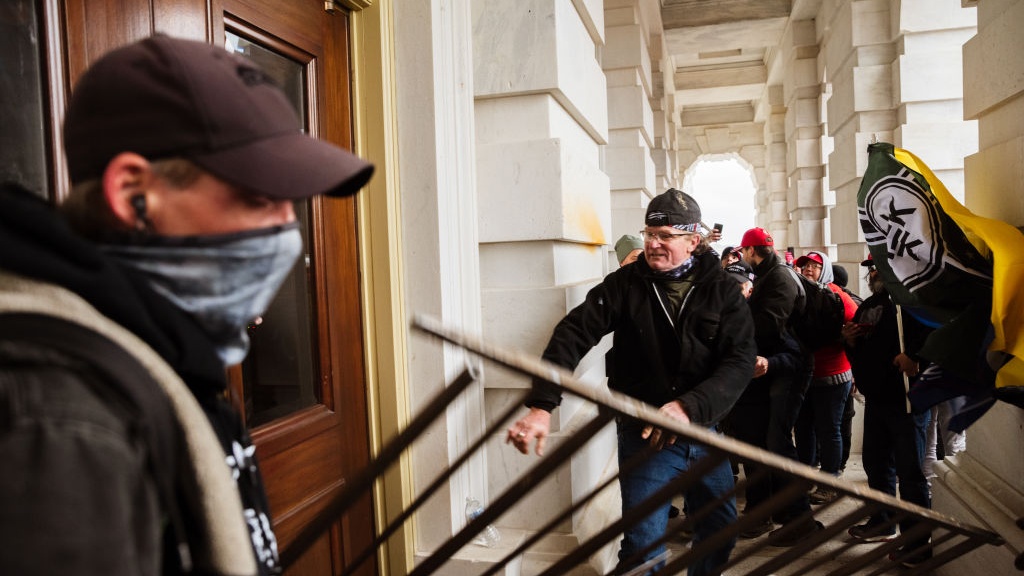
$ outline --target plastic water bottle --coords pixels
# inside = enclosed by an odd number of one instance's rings
[[[471,541],[475,544],[487,547],[495,547],[501,538],[500,533],[493,525],[489,524]],[[472,497],[467,497],[465,511],[467,522],[471,522],[483,513],[483,508],[478,500]]]

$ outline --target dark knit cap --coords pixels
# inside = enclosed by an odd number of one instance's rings
[[[843,288],[847,286],[849,279],[848,274],[844,267],[835,264],[832,268],[834,278],[833,281],[835,284]]]
[[[752,269],[749,265],[742,261],[727,266],[724,270],[729,276],[741,283],[744,283],[748,281],[752,281]]]
[[[671,188],[652,199],[647,209],[644,225],[653,227],[668,226],[681,230],[691,232],[696,232],[700,231],[701,213],[700,208],[696,200],[689,195],[677,189]]]

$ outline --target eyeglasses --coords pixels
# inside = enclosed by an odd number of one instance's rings
[[[819,263],[811,261],[804,263],[803,268],[816,269],[822,269],[823,265]]]
[[[656,240],[660,243],[665,244],[679,237],[692,236],[694,233],[683,233],[675,234],[663,232],[651,232],[644,230],[640,230],[639,235],[643,238],[645,242],[652,242]]]

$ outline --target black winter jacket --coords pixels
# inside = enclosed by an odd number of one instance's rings
[[[846,346],[846,353],[851,365],[857,388],[865,397],[867,401],[873,403],[903,406],[907,400],[902,376],[893,364],[893,360],[900,352],[896,315],[896,307],[886,290],[865,299],[853,318],[854,322],[872,326],[851,344]],[[932,330],[918,322],[911,314],[903,313],[903,319],[905,348],[907,355],[923,363],[916,355]]]
[[[753,291],[748,301],[753,318],[758,354],[767,357],[783,351],[787,348],[781,334],[788,329],[788,322],[794,310],[802,310],[803,302],[798,289],[797,280],[790,269],[783,264],[776,254],[773,253],[753,268],[755,276]]]
[[[0,510],[9,511],[14,502],[36,521],[0,523],[0,535],[6,535],[4,527],[19,530],[19,542],[43,543],[46,551],[37,553],[25,547],[7,546],[0,555],[0,573],[153,574],[158,564],[166,574],[180,571],[173,548],[161,550],[157,541],[166,527],[145,465],[148,447],[140,441],[134,427],[118,420],[122,411],[101,401],[111,396],[90,363],[70,357],[48,347],[9,341],[0,343],[0,453],[25,454],[36,468],[20,468],[36,487],[64,486],[65,492],[12,492],[10,484],[0,484]],[[21,303],[32,303],[37,312],[62,318],[92,329],[110,324],[138,339],[136,349],[121,346],[137,358],[150,358],[147,368],[168,374],[194,402],[195,413],[211,427],[202,460],[187,460],[179,473],[181,501],[191,500],[192,466],[223,466],[223,472],[207,473],[227,478],[230,498],[240,498],[238,513],[221,519],[232,535],[240,535],[246,562],[261,574],[279,573],[276,545],[269,521],[269,508],[256,461],[237,456],[251,454],[252,442],[238,414],[225,398],[226,373],[210,341],[196,323],[130,271],[108,260],[93,244],[73,232],[46,202],[15,185],[0,185],[0,312],[17,312]],[[221,542],[215,528],[200,524],[198,518],[186,517],[186,531],[202,543]],[[64,448],[70,448],[75,459],[43,458]],[[33,570],[9,569],[27,557]],[[78,507],[68,503],[83,498],[94,505]],[[197,572],[214,572],[195,558]],[[245,573],[245,567],[235,562],[231,573]],[[57,418],[82,425],[56,426]],[[77,439],[52,434],[59,428]]]
[[[728,412],[745,387],[753,371],[755,354],[753,325],[749,310],[736,282],[724,273],[716,256],[708,251],[698,256],[689,277],[693,282],[676,319],[670,319],[655,292],[658,283],[643,258],[611,273],[587,294],[586,299],[557,324],[543,355],[544,359],[570,370],[574,369],[584,355],[607,334],[614,331],[613,351],[608,360],[608,383],[610,388],[658,407],[675,399],[679,399],[692,422],[708,426],[715,424]],[[560,391],[542,382],[536,382],[527,406],[551,410],[560,403]]]

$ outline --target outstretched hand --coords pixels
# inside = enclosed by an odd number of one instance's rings
[[[506,443],[511,444],[523,454],[528,454],[530,442],[536,438],[536,446],[535,451],[538,456],[542,456],[550,428],[551,412],[538,408],[531,408],[529,414],[517,421],[508,429]]]

